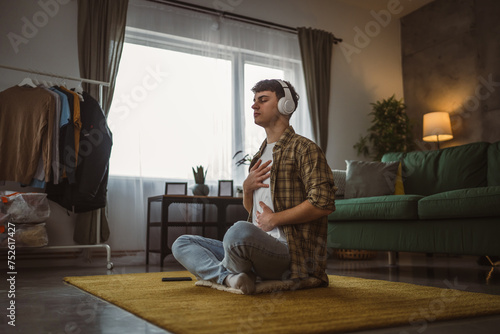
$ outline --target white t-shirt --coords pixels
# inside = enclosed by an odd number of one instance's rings
[[[274,208],[271,196],[271,187],[263,187],[254,191],[253,196],[253,211],[252,216],[254,217],[253,222],[257,227],[257,223],[255,221],[256,211],[262,212],[262,208],[259,204],[262,200],[274,213]],[[270,235],[274,237],[284,244],[287,244],[286,237],[282,231],[281,227],[275,227],[273,230],[266,232]],[[276,143],[271,143],[266,146],[261,157],[262,163],[266,162],[273,159],[272,155],[273,149]],[[262,183],[269,185],[270,183],[270,178],[268,178]],[[271,166],[273,162],[271,162]]]

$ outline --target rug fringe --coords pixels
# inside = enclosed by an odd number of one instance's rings
[[[292,280],[269,280],[261,281],[256,283],[256,289],[255,294],[266,293],[270,293],[280,291],[285,291],[317,287],[321,285],[322,281],[316,278],[311,277],[307,279],[302,280],[298,283]],[[242,290],[229,287],[216,283],[204,280],[199,280],[194,284],[197,286],[208,287],[236,294],[244,294]]]
[[[236,294],[244,294],[242,290],[238,289],[231,288],[226,286],[208,281],[202,280],[200,280],[196,282],[195,283],[196,286],[208,287],[223,291],[230,292]]]

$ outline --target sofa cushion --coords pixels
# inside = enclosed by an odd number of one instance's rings
[[[347,167],[346,176],[346,185],[344,197],[346,198],[353,198],[377,196],[390,195],[394,194],[397,173],[399,162],[370,162],[364,161],[346,160]]]
[[[329,220],[342,221],[369,220],[405,220],[418,219],[418,201],[423,197],[418,195],[391,195],[387,196],[382,196],[358,198],[336,200],[336,211],[329,215]]]
[[[405,194],[416,194],[425,196],[458,189],[469,188],[483,187],[487,185],[486,174],[487,176],[487,153],[490,143],[481,142],[431,151],[417,151],[405,153],[388,153],[383,156],[382,161],[393,161],[398,160],[402,161],[403,167],[403,175]]]
[[[337,188],[337,190],[335,193],[335,198],[344,198],[346,182],[346,170],[339,170],[333,169],[335,170],[332,170],[333,175],[334,183]]]
[[[418,204],[418,214],[421,219],[441,219],[464,218],[489,217],[500,217],[500,186],[494,187],[486,187],[463,189],[446,192],[428,196],[420,200]]]
[[[488,186],[500,186],[500,141],[495,143],[490,144],[488,151],[488,159],[487,182]]]

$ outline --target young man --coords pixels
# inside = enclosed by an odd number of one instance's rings
[[[242,221],[235,224],[226,232],[223,242],[198,236],[183,235],[174,242],[172,249],[175,258],[192,273],[199,278],[242,290],[246,294],[252,294],[255,290],[256,277],[266,280],[292,279],[298,281],[312,277],[317,279],[318,285],[328,286],[328,278],[325,272],[326,265],[327,215],[335,210],[333,175],[320,148],[313,142],[296,134],[289,124],[290,117],[297,107],[299,97],[290,83],[282,80],[262,80],[251,89],[255,93],[253,106],[255,123],[266,130],[266,139],[251,162],[249,174],[243,184],[244,195],[243,204],[250,215],[249,222]]]

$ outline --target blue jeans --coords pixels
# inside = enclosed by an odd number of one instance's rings
[[[227,275],[253,271],[258,276],[263,279],[284,280],[289,276],[290,259],[288,247],[256,226],[245,221],[239,221],[229,228],[222,241],[207,238],[195,235],[181,235],[172,246],[172,252],[177,261],[199,279],[211,281],[222,285]]]

